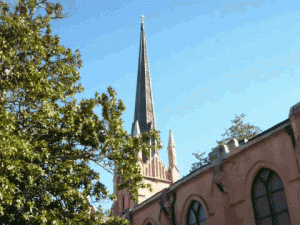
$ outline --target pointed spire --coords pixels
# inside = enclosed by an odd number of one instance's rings
[[[169,164],[170,180],[173,182],[177,182],[175,181],[179,180],[179,173],[176,163],[177,165],[176,158],[176,148],[174,142],[172,131],[170,130],[169,134],[168,151]]]
[[[176,166],[176,148],[174,142],[172,131],[170,130],[169,134],[168,149],[169,164],[169,168],[172,169]]]
[[[136,120],[133,131],[132,136],[138,137],[140,134],[140,128],[138,120]],[[141,161],[142,159],[142,152],[136,152],[137,156]]]
[[[138,120],[140,127],[140,132],[149,131],[152,126],[155,130],[156,129],[154,109],[152,90],[151,86],[150,73],[147,50],[145,34],[144,23],[144,16],[142,15],[141,29],[140,38],[139,57],[138,64],[137,85],[136,96],[135,106],[134,121]],[[134,125],[135,121],[132,125],[132,134],[133,136]]]
[[[132,136],[139,136],[140,134],[140,129],[138,120],[136,120],[134,127]]]
[[[170,129],[169,135],[168,148],[170,147],[174,148],[175,146],[175,145],[172,132]]]

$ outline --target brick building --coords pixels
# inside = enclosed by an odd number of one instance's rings
[[[144,190],[139,190],[139,202],[133,202],[126,191],[120,191],[116,190],[117,175],[114,180],[114,191],[118,198],[113,207],[114,214],[124,216],[134,225],[160,225],[170,224],[174,225],[219,224],[285,224],[300,224],[300,215],[299,211],[300,199],[300,171],[299,167],[300,151],[300,102],[290,109],[289,117],[285,120],[249,140],[239,140],[233,139],[225,145],[218,146],[209,153],[209,164],[191,173],[179,180],[179,174],[176,164],[176,151],[171,130],[169,137],[168,149],[169,159],[169,166],[167,170],[159,158],[159,154],[156,150],[147,158],[139,152],[140,163],[146,183],[151,183],[154,191],[151,193]],[[156,129],[152,94],[143,21],[142,20],[138,76],[134,122],[132,128],[132,135],[139,135],[140,132],[144,132],[151,128]]]

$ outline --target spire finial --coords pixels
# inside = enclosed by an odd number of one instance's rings
[[[145,18],[143,14],[141,16],[142,20],[142,23],[144,23],[144,20]]]
[[[173,136],[171,129],[169,132],[169,136],[168,147],[174,147],[175,146]]]

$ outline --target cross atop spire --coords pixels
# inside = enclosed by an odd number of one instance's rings
[[[141,16],[142,20],[142,23],[144,23],[144,20],[145,18],[143,14]]]

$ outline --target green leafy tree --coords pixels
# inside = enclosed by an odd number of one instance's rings
[[[209,160],[208,157],[204,157],[204,156],[206,152],[204,152],[200,154],[198,153],[192,153],[196,158],[198,160],[197,162],[192,164],[192,169],[191,167],[190,172],[192,172],[198,169],[203,167],[204,166],[209,164]]]
[[[92,214],[88,196],[94,201],[117,199],[114,195],[108,192],[104,184],[100,182],[100,174],[89,167],[89,163],[93,162],[110,172],[119,174],[122,182],[118,189],[129,188],[133,200],[137,201],[137,192],[139,188],[151,188],[143,183],[143,177],[138,162],[136,151],[144,151],[147,156],[154,147],[149,144],[151,139],[156,139],[158,148],[162,148],[158,131],[152,131],[145,133],[140,137],[132,137],[122,128],[123,122],[121,117],[125,107],[122,101],[116,99],[116,92],[110,87],[101,95],[95,92],[95,97],[91,99],[82,99],[78,104],[74,96],[84,90],[79,82],[80,76],[78,71],[82,63],[80,54],[77,49],[73,55],[72,50],[61,45],[59,36],[51,36],[50,23],[51,19],[64,18],[62,5],[50,3],[46,0],[19,0],[15,8],[11,10],[10,5],[0,1],[0,221],[4,224],[130,224],[120,217],[114,217],[108,222],[101,222],[104,214],[100,206],[97,212]],[[101,118],[94,113],[94,108],[99,106],[102,110]],[[37,14],[36,9],[45,10],[45,15]]]
[[[218,146],[219,145],[223,145],[227,143],[232,139],[235,138],[239,141],[243,140],[244,139],[250,139],[255,136],[257,135],[262,131],[259,127],[252,125],[248,123],[244,124],[243,120],[245,116],[246,115],[242,114],[239,116],[235,115],[235,119],[230,122],[232,122],[232,126],[230,128],[226,129],[224,134],[222,134],[223,139],[221,141],[217,141]],[[200,154],[198,153],[192,153],[199,161],[195,163],[193,163],[190,172],[194,171],[208,164],[210,162],[209,161],[208,157],[202,157],[204,156],[206,152],[204,152]]]
[[[222,145],[226,143],[231,139],[235,138],[239,141],[243,140],[244,139],[248,139],[248,140],[259,134],[261,131],[261,129],[257,126],[252,125],[248,123],[244,124],[243,121],[245,116],[246,115],[242,114],[239,116],[235,115],[235,119],[230,122],[232,122],[232,126],[230,128],[226,129],[224,134],[222,134],[223,139],[221,141],[217,141],[218,146],[219,145]]]

